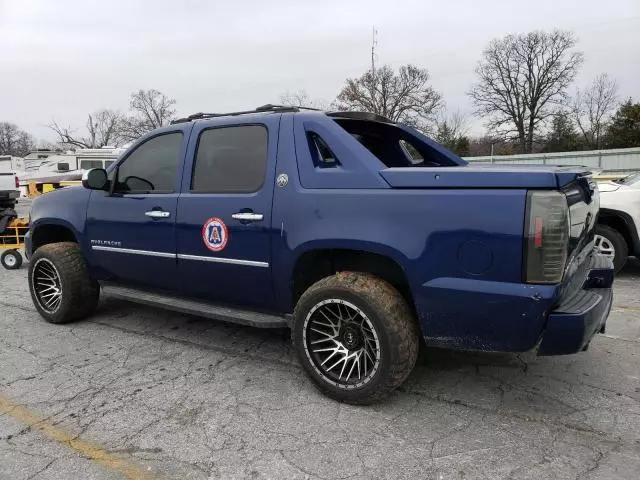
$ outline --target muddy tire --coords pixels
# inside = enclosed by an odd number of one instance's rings
[[[342,272],[323,279],[311,286],[300,298],[295,308],[292,335],[293,344],[304,370],[319,390],[335,400],[353,404],[370,404],[378,401],[400,386],[410,374],[415,364],[419,349],[419,331],[412,312],[404,298],[389,283],[368,274],[348,272]]]
[[[595,229],[596,243],[596,249],[600,254],[610,257],[614,265],[614,270],[616,274],[623,268],[628,258],[628,246],[624,237],[616,230],[606,225],[597,225]]]
[[[89,276],[87,267],[80,248],[77,244],[70,242],[62,242],[44,245],[36,250],[29,262],[28,280],[32,299],[37,310],[44,319],[51,323],[59,324],[81,319],[92,313],[98,304],[99,296],[99,284]]]

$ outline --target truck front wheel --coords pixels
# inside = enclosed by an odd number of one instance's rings
[[[354,404],[369,404],[379,400],[401,385],[411,373],[417,358],[419,347],[419,332],[411,310],[400,293],[387,282],[368,274],[349,272],[342,272],[318,281],[303,294],[297,304],[294,312],[293,343],[305,371],[320,391],[336,400]]]
[[[81,319],[87,316],[95,310],[99,299],[99,287],[96,281],[90,278],[80,247],[76,244],[71,242],[61,242],[45,245],[37,249],[30,260],[28,275],[30,291],[34,305],[42,317],[49,322],[58,324]]]
[[[616,230],[606,225],[597,224],[595,230],[595,247],[598,252],[599,253],[610,258],[614,265],[614,270],[616,274],[622,269],[626,262],[628,257],[628,246],[623,236]]]

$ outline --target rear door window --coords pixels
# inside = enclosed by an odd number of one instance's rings
[[[191,192],[196,193],[253,193],[259,191],[264,183],[267,166],[268,133],[266,127],[259,125],[240,125],[209,129],[202,132],[199,138],[191,185]]]

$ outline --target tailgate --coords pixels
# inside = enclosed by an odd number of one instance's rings
[[[15,181],[15,175],[12,173],[0,173],[0,191],[16,190]]]

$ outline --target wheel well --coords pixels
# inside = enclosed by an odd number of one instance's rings
[[[408,281],[405,272],[399,264],[390,258],[377,254],[356,250],[332,249],[306,252],[298,259],[294,268],[292,279],[292,298],[294,306],[302,294],[313,284],[321,279],[341,271],[348,271],[369,273],[390,283],[401,293],[411,308],[415,311],[414,305]]]
[[[32,251],[34,252],[41,246],[52,243],[65,242],[67,241],[77,243],[75,236],[69,228],[59,225],[43,225],[34,230],[32,237]]]
[[[628,248],[630,256],[634,254],[634,242],[628,225],[622,217],[610,212],[601,211],[598,217],[598,224],[609,226],[620,233],[624,238]]]

